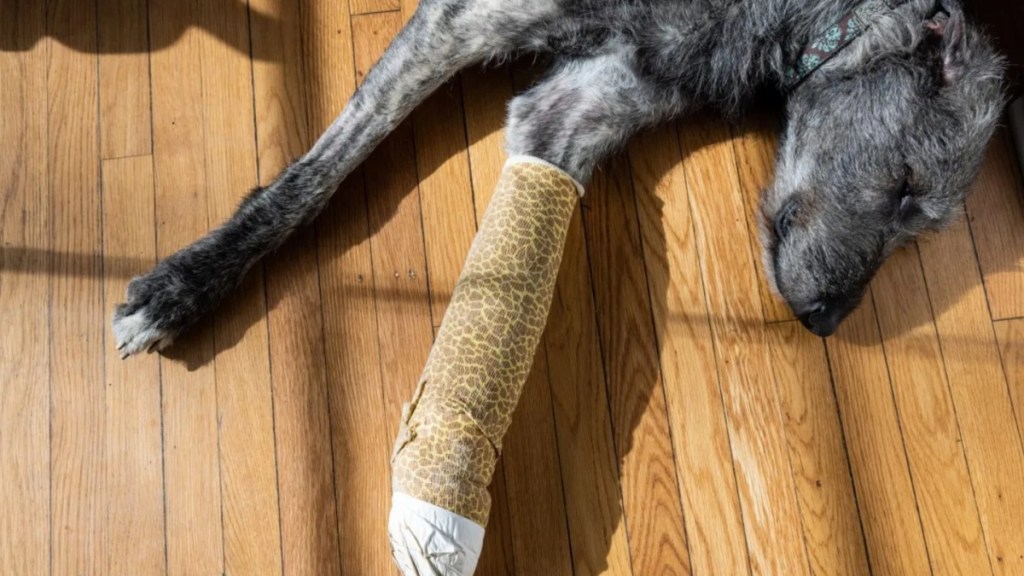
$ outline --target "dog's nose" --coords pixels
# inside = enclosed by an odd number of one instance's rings
[[[803,325],[813,333],[819,336],[824,337],[830,336],[835,333],[841,321],[845,315],[843,307],[837,306],[830,306],[823,302],[816,302],[799,310],[795,310],[796,315]]]

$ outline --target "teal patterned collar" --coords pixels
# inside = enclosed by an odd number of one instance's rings
[[[895,7],[896,0],[866,0],[854,8],[842,18],[804,48],[793,65],[785,71],[785,87],[790,90],[794,89],[816,70],[865,32],[881,15],[890,11]]]

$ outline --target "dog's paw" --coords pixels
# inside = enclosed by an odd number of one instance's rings
[[[176,336],[195,321],[199,314],[196,305],[197,292],[185,281],[169,259],[161,263],[147,274],[134,279],[129,283],[126,293],[126,302],[117,306],[113,318],[113,331],[117,348],[123,358],[145,351],[150,352],[162,350],[171,344]]]
[[[173,342],[173,334],[169,331],[160,327],[157,319],[153,317],[150,309],[146,306],[134,308],[129,304],[119,304],[116,310],[113,319],[113,330],[117,348],[123,358],[145,351],[149,352],[162,350]]]

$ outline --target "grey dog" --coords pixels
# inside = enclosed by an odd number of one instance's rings
[[[730,114],[766,88],[786,95],[786,115],[774,181],[761,196],[760,223],[765,269],[770,282],[808,329],[827,337],[857,305],[880,265],[893,250],[927,230],[939,229],[957,217],[1004,105],[1004,63],[985,36],[965,19],[959,0],[422,0],[416,14],[399,34],[332,125],[308,153],[286,168],[272,185],[254,190],[225,224],[132,281],[113,318],[118,347],[126,355],[162,347],[212,309],[237,285],[249,268],[322,210],[341,181],[429,94],[465,66],[528,52],[551,54],[553,66],[537,84],[510,102],[507,125],[507,153],[545,159],[585,183],[597,165],[638,131],[700,107],[715,107]]]

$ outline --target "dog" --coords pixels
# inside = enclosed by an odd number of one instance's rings
[[[1005,64],[981,30],[967,21],[960,0],[421,0],[418,10],[365,79],[343,111],[309,152],[286,168],[271,185],[252,191],[229,220],[200,240],[158,263],[150,272],[131,281],[113,319],[117,345],[123,356],[164,348],[238,286],[246,271],[322,210],[341,181],[430,93],[466,66],[531,52],[551,55],[551,68],[536,85],[510,101],[507,123],[507,153],[544,159],[585,184],[597,165],[639,131],[705,106],[733,114],[766,88],[784,93],[786,105],[775,176],[760,200],[759,225],[767,280],[809,330],[828,337],[858,304],[875,272],[895,249],[926,231],[940,229],[957,217],[1003,109]]]

